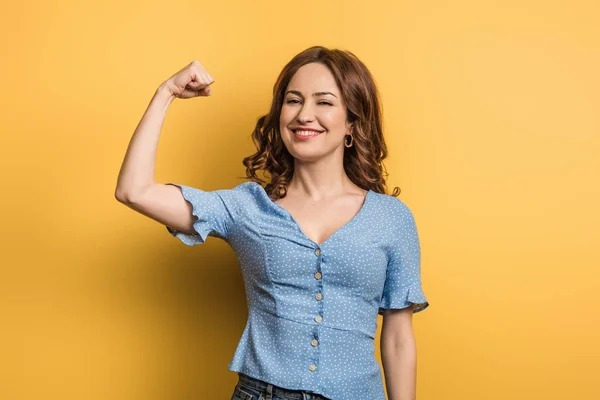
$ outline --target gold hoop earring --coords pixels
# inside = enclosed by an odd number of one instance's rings
[[[352,147],[353,143],[353,137],[352,135],[346,135],[344,139],[344,143],[345,147],[350,148],[348,147]],[[351,139],[349,145],[346,141],[346,137],[347,137],[350,136]]]

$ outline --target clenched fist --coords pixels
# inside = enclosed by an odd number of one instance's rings
[[[169,89],[172,95],[178,98],[186,99],[201,96],[209,96],[211,93],[210,85],[215,81],[212,77],[198,61],[194,60],[167,80],[165,84]]]

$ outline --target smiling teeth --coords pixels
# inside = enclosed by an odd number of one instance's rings
[[[297,130],[296,129],[295,134],[302,136],[314,136],[319,134],[322,132],[310,131],[301,130]]]

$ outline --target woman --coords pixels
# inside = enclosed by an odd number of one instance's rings
[[[385,400],[381,371],[373,353],[378,313],[383,315],[381,353],[389,399],[414,400],[416,383],[416,348],[412,327],[412,314],[429,306],[421,287],[419,238],[411,210],[394,194],[386,194],[382,160],[387,156],[377,90],[369,70],[351,52],[314,46],[296,55],[283,69],[274,87],[270,113],[259,118],[252,136],[258,152],[244,159],[248,181],[229,189],[206,191],[183,185],[155,183],[153,177],[154,157],[161,127],[167,107],[174,99],[210,95],[213,78],[196,60],[161,84],[132,138],[118,180],[116,198],[137,211],[165,225],[171,234],[189,246],[204,243],[208,235],[224,239],[237,253],[248,300],[249,318],[228,370],[239,372],[239,380],[231,399],[290,399]],[[255,171],[263,171],[270,176],[264,187]]]

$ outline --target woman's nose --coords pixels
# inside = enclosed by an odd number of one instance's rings
[[[315,119],[306,114],[302,115],[299,115],[298,118],[297,118],[300,123],[305,124],[310,122],[314,120]]]
[[[305,105],[299,112],[297,116],[297,120],[302,123],[309,122],[313,120],[314,120],[314,114],[312,111],[310,106]]]

